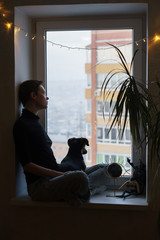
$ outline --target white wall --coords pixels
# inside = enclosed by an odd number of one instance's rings
[[[18,97],[17,98],[19,84],[24,81],[32,79],[32,69],[33,61],[32,46],[32,42],[31,38],[32,34],[31,20],[25,13],[21,11],[17,8],[15,8],[15,14],[14,12],[15,20],[14,42],[15,50],[14,48],[15,62],[15,103],[16,109],[15,113],[16,118],[19,116],[22,106],[19,106]],[[21,165],[17,162],[16,163],[16,196],[27,193],[26,188],[26,184],[24,176]],[[26,34],[27,32],[28,36],[26,38]]]

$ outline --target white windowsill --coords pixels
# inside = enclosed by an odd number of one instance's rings
[[[113,196],[113,191],[104,192],[91,197],[90,201],[81,205],[80,208],[97,208],[123,210],[146,210],[148,206],[145,196],[130,196],[125,199],[121,198],[113,197],[106,197],[106,195]],[[31,201],[29,197],[25,195],[17,197],[16,197],[11,200],[11,205],[14,206],[26,206],[31,207],[29,206],[36,207],[44,206],[47,207],[71,207],[65,202],[41,202]]]

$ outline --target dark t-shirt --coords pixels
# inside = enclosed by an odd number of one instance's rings
[[[58,165],[54,156],[53,152],[51,148],[52,142],[50,138],[48,136],[39,122],[39,117],[35,115],[31,112],[25,109],[23,109],[22,115],[15,123],[13,129],[13,134],[15,142],[16,154],[16,159],[24,166],[29,163],[31,162],[43,167],[48,168],[54,170],[58,170]],[[27,184],[30,184],[39,179],[40,177],[36,175],[29,173],[25,173]]]

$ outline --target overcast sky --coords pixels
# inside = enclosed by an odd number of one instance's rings
[[[57,46],[48,42],[47,43],[47,60],[48,64],[47,65],[48,81],[55,81],[62,80],[66,81],[71,80],[82,79],[86,78],[85,71],[86,55],[87,50],[81,50],[73,49],[75,50],[70,49],[69,51],[69,47],[73,47],[84,48],[91,43],[91,31],[51,31],[47,32],[47,41],[51,41],[52,42],[63,46],[67,46],[68,48]]]

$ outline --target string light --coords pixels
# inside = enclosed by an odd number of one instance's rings
[[[6,30],[11,30],[13,23],[7,21],[7,19],[6,19],[9,13],[9,11],[5,9],[4,8],[2,4],[0,2],[0,15],[3,19],[3,21],[1,21],[5,24],[3,25],[8,29]]]
[[[154,40],[155,42],[160,41],[160,35],[157,34],[154,36]]]
[[[34,36],[30,39],[34,40],[36,37],[37,36]]]
[[[12,23],[7,23],[5,24],[8,30],[10,30],[12,26]]]
[[[46,40],[49,43],[54,47],[55,46],[57,46],[61,48],[65,48],[69,50],[90,50],[88,51],[95,50],[105,50],[110,48],[112,47],[108,46],[103,48],[98,49],[100,48],[93,48],[86,46],[88,47],[73,47],[65,45],[64,45],[57,43],[54,42],[49,40]],[[23,31],[26,38],[27,37],[29,36],[29,33],[24,30],[24,29],[19,27],[15,25],[15,28],[17,28],[17,32],[19,31]],[[135,46],[140,46],[138,45],[142,42],[146,43],[146,38],[145,38],[138,40],[134,42],[137,45]],[[116,47],[120,47],[132,44],[132,42],[118,46]],[[30,38],[33,40],[36,38],[36,35],[35,34],[34,36]],[[44,41],[46,38],[44,34],[43,37]],[[160,35],[159,37],[158,39],[160,39]],[[155,38],[157,39],[157,37]]]
[[[49,40],[45,40],[49,43],[53,46],[59,46],[61,48],[67,48],[69,50],[76,50],[74,49],[81,50],[105,50],[110,48],[112,47],[106,47],[98,49],[99,48],[83,47],[73,47],[60,44],[54,42]],[[27,37],[29,36],[29,33],[24,30],[24,29],[19,27],[15,25],[15,28],[17,28],[17,31],[16,32],[22,31],[26,34],[24,34],[26,38]],[[135,41],[136,46],[140,46],[139,45],[140,42],[144,42],[144,43],[146,42],[146,38],[142,38],[144,39],[141,39],[137,41]],[[120,47],[125,46],[133,43],[131,42],[123,45],[117,46]],[[36,38],[36,35],[35,34],[34,36],[30,38],[33,40]],[[44,41],[46,38],[44,34],[43,37]]]

